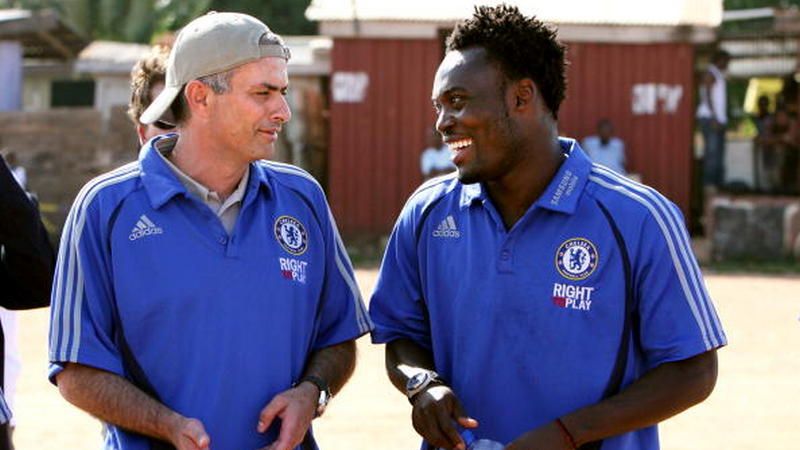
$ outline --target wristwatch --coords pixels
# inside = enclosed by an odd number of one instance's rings
[[[417,373],[410,378],[408,380],[406,384],[406,394],[409,400],[413,405],[413,400],[415,396],[423,391],[432,384],[445,384],[436,372],[431,370],[424,370]]]
[[[318,377],[312,375],[308,375],[300,379],[296,384],[297,385],[303,382],[307,381],[315,385],[319,389],[319,394],[316,412],[316,417],[320,417],[324,412],[332,397],[330,389],[326,381]]]

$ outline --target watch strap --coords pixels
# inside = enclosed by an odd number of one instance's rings
[[[328,385],[326,381],[319,377],[312,375],[306,375],[299,380],[296,384],[297,385],[303,382],[307,381],[315,385],[319,389],[320,393],[327,392],[330,396],[330,390]]]
[[[319,377],[311,375],[307,375],[298,380],[295,386],[307,381],[313,384],[318,388],[319,394],[316,412],[316,417],[321,416],[324,412],[327,405],[332,397],[332,395],[328,383],[323,379]]]

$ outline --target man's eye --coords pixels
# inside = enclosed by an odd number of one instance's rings
[[[459,95],[454,95],[450,97],[450,102],[455,106],[457,106],[463,104],[464,100],[465,100],[463,96]]]

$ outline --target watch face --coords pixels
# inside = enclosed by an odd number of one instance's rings
[[[408,381],[406,387],[407,391],[411,392],[417,389],[425,384],[429,376],[428,372],[420,372],[411,377]]]
[[[321,391],[320,390],[320,395],[318,401],[319,405],[324,406],[325,404],[326,406],[329,401],[331,396],[329,392],[330,391],[325,390]]]

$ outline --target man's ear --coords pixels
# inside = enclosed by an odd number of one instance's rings
[[[145,134],[146,126],[140,123],[139,122],[136,126],[137,135],[139,140],[139,144],[140,146],[144,144],[146,142],[145,138]]]
[[[209,97],[211,93],[210,87],[203,83],[197,80],[191,80],[185,87],[181,95],[184,95],[191,116],[197,115],[202,117],[207,115],[207,111],[209,104]]]
[[[534,82],[529,78],[523,78],[515,82],[513,93],[514,95],[514,105],[516,109],[521,111],[527,109],[532,108],[536,97],[538,96],[538,91]]]

